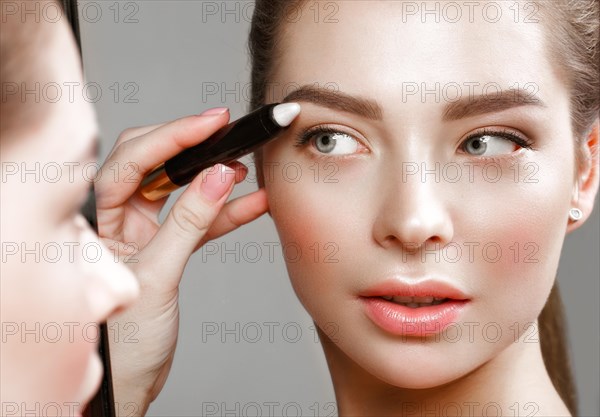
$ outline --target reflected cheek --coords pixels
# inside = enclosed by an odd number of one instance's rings
[[[33,253],[29,262],[22,262],[20,257],[12,258],[3,265],[2,292],[11,296],[2,298],[2,311],[3,323],[10,332],[2,346],[3,364],[10,364],[3,368],[3,376],[16,381],[35,381],[35,387],[28,391],[36,394],[38,399],[60,402],[80,400],[78,396],[83,378],[89,366],[90,359],[96,349],[98,334],[96,325],[88,314],[83,295],[84,281],[81,272],[65,254],[65,258],[54,263],[44,261],[44,257],[51,256],[42,252],[39,256],[40,262],[34,262]],[[33,242],[27,242],[30,248],[35,247]]]

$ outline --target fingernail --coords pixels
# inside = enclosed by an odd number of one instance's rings
[[[235,171],[232,169],[222,164],[217,164],[209,169],[202,182],[201,188],[204,195],[210,200],[215,202],[221,199],[226,193],[235,177]]]
[[[214,108],[207,110],[202,113],[201,112],[201,116],[214,116],[221,115],[227,112],[229,108],[225,107],[220,107],[218,108]]]

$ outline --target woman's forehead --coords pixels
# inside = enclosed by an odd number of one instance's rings
[[[475,13],[471,17],[467,14],[455,22],[430,16],[426,19],[406,17],[402,2],[338,2],[334,21],[325,23],[305,7],[298,21],[285,21],[285,34],[280,45],[280,58],[275,76],[289,79],[302,78],[306,82],[313,80],[356,84],[356,80],[362,80],[372,88],[380,84],[385,91],[398,82],[496,82],[504,85],[537,81],[551,76],[550,61],[547,56],[541,19],[529,23],[518,21],[508,14],[511,10],[506,7],[502,9],[506,16],[498,21],[493,21]]]

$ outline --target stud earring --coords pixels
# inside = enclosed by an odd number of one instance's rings
[[[569,211],[569,218],[573,221],[577,221],[581,219],[583,214],[581,210],[577,208],[571,208]]]

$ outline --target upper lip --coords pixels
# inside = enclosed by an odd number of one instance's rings
[[[427,297],[446,298],[458,300],[468,300],[469,298],[466,294],[456,287],[449,283],[438,279],[428,279],[417,281],[412,281],[394,279],[390,279],[379,283],[362,292],[360,295],[364,297],[399,296],[414,297]]]

